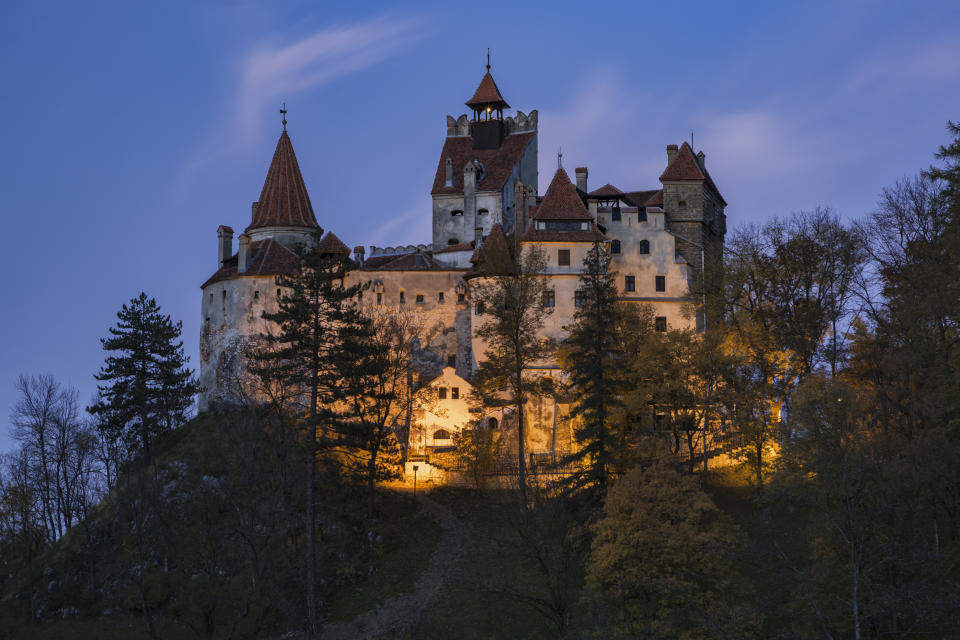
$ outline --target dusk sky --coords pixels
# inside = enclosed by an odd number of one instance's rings
[[[0,328],[0,410],[12,408],[16,375],[50,372],[89,401],[103,357],[100,343],[121,305],[145,290],[182,326],[191,366],[197,367],[201,284],[216,268],[216,227],[226,223],[239,231],[249,223],[250,203],[258,197],[281,126],[278,110],[286,100],[291,138],[321,227],[335,232],[348,246],[430,242],[430,189],[445,134],[445,116],[462,114],[484,71],[486,48],[492,48],[492,74],[512,109],[539,109],[540,193],[545,192],[562,146],[564,167],[589,166],[591,187],[610,182],[624,190],[655,189],[666,161],[665,145],[693,138],[726,201],[729,228],[827,204],[849,219],[871,211],[882,188],[927,166],[946,137],[946,120],[960,120],[960,2],[725,3],[721,2],[405,3],[221,2],[4,2],[0,12],[3,239],[0,257],[7,279]],[[6,420],[0,430],[0,452],[11,449]]]

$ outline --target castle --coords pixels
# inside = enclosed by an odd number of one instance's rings
[[[515,253],[533,245],[545,251],[550,288],[544,302],[553,309],[543,328],[544,335],[561,339],[578,306],[578,279],[586,254],[597,241],[607,246],[623,301],[651,305],[657,331],[704,325],[706,311],[689,293],[721,258],[725,231],[725,202],[707,170],[703,152],[695,153],[688,143],[668,145],[659,188],[623,191],[609,183],[590,191],[587,167],[576,168],[573,182],[563,168],[557,168],[544,195],[538,195],[538,111],[505,116],[508,107],[488,67],[473,96],[466,104],[472,115],[446,116],[446,134],[432,186],[432,242],[414,246],[354,248],[348,282],[369,285],[360,304],[389,313],[413,313],[434,331],[418,348],[415,366],[435,402],[414,409],[407,450],[422,457],[450,446],[455,431],[478,424],[495,428],[506,418],[502,409],[477,409],[466,402],[483,348],[474,333],[479,325],[469,286],[488,252],[508,248]],[[269,328],[261,313],[277,310],[275,276],[294,272],[298,263],[296,246],[314,244],[319,226],[284,123],[263,187],[234,253],[232,227],[218,227],[217,271],[202,284],[202,325],[200,351],[200,411],[244,403],[244,346]],[[569,404],[562,398],[546,396],[530,402],[526,448],[534,456],[557,455],[570,447]],[[325,232],[316,249],[348,258],[352,251],[331,231]],[[561,374],[558,364],[545,365],[537,374],[550,378]]]

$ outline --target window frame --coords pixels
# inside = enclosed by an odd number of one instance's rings
[[[636,292],[636,283],[634,275],[625,275],[624,286],[624,290],[627,292]]]
[[[571,266],[571,253],[570,249],[558,249],[558,266]]]
[[[655,275],[655,292],[665,292],[666,290],[665,275]]]

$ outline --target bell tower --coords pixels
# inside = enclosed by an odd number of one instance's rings
[[[499,149],[507,133],[503,117],[503,110],[509,108],[509,104],[504,100],[490,72],[489,50],[488,49],[486,71],[472,98],[465,103],[473,112],[473,117],[469,124],[470,134],[473,141],[473,148],[479,150]]]

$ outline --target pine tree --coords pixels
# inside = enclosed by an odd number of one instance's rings
[[[264,312],[263,318],[276,324],[278,331],[262,334],[260,345],[247,354],[253,371],[266,385],[281,391],[273,395],[273,405],[284,422],[289,421],[299,433],[305,448],[306,467],[305,548],[307,615],[308,630],[314,635],[318,627],[316,615],[316,574],[314,540],[314,487],[316,480],[316,462],[318,453],[338,445],[337,423],[341,417],[336,410],[342,401],[342,386],[335,364],[342,350],[342,338],[362,320],[353,302],[362,287],[358,285],[345,287],[344,279],[348,265],[344,257],[306,249],[301,252],[296,274],[276,276],[276,285],[281,290],[276,313]]]
[[[99,399],[88,411],[96,415],[110,416],[104,424],[111,437],[121,437],[131,451],[142,451],[146,460],[150,459],[152,442],[161,433],[171,430],[183,422],[199,388],[191,370],[186,367],[187,361],[180,338],[182,322],[173,323],[169,315],[162,314],[155,300],[142,293],[118,312],[118,324],[108,330],[112,336],[101,340],[104,350],[118,355],[108,355],[104,367],[94,377],[105,385],[98,385]]]
[[[574,394],[579,422],[573,434],[579,448],[566,461],[579,463],[582,471],[572,477],[573,489],[596,490],[601,496],[615,472],[619,438],[617,434],[624,421],[622,398],[625,390],[623,342],[619,330],[622,325],[623,312],[614,280],[615,275],[609,269],[609,257],[604,247],[596,242],[585,258],[579,288],[583,304],[577,309],[567,338],[561,348],[563,365]]]

